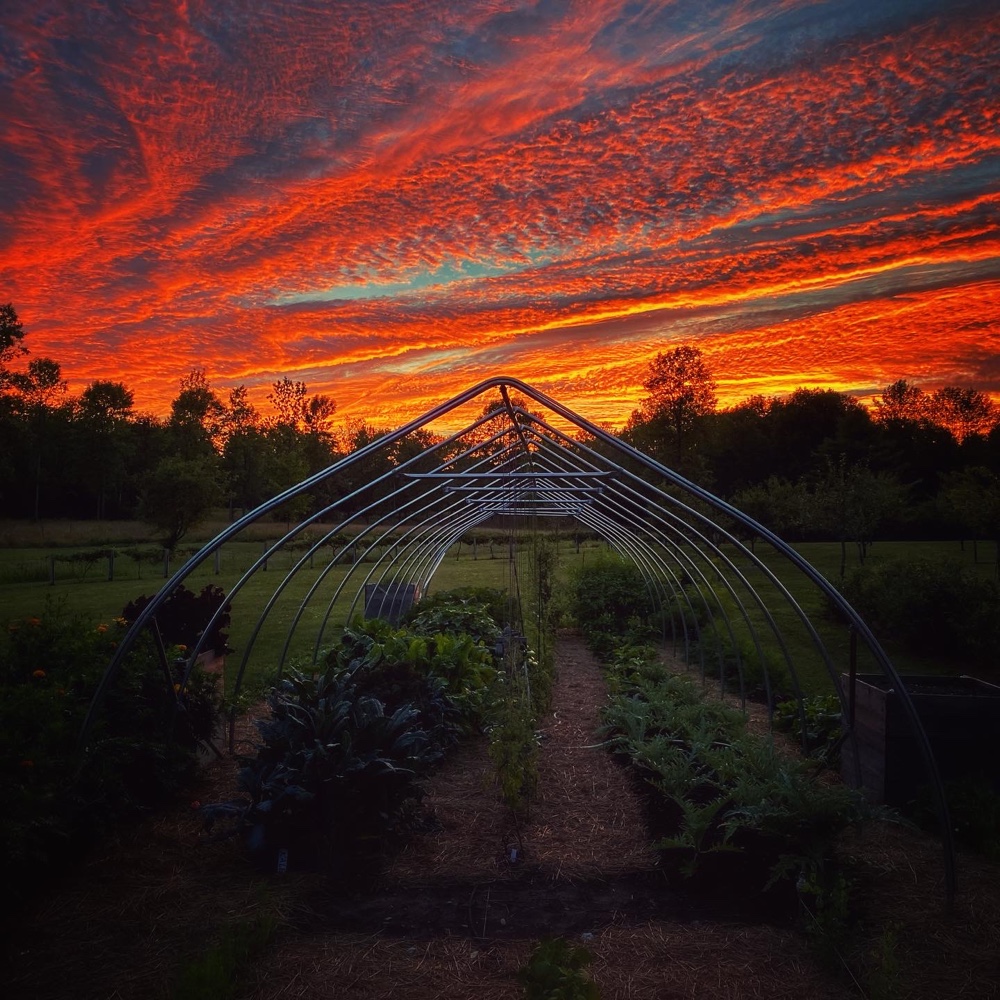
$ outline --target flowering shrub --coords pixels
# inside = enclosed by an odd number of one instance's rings
[[[193,770],[195,745],[212,733],[220,706],[213,677],[195,673],[184,690],[170,691],[151,642],[139,642],[109,689],[85,752],[80,756],[77,745],[83,719],[126,625],[121,619],[96,625],[52,610],[45,615],[10,623],[0,647],[0,802],[0,862],[5,886],[16,900],[43,876],[60,870],[115,821],[150,808],[180,787]]]

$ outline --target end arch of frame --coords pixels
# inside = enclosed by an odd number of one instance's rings
[[[909,721],[932,789],[943,833],[945,883],[949,899],[955,890],[954,854],[944,792],[932,749],[907,688],[872,631],[837,589],[790,545],[746,514],[520,380],[498,376],[477,384],[278,495],[232,523],[180,566],[137,616],[108,664],[80,733],[83,748],[107,690],[141,633],[155,624],[156,614],[172,593],[227,545],[295,499],[309,511],[260,551],[216,607],[197,644],[187,652],[185,679],[193,670],[206,638],[229,608],[242,623],[241,650],[230,697],[235,701],[261,634],[268,628],[280,630],[278,672],[292,655],[316,662],[335,625],[346,625],[372,595],[390,600],[404,587],[417,596],[425,593],[451,546],[483,526],[504,522],[534,529],[545,519],[577,524],[638,567],[653,605],[670,610],[671,640],[690,654],[692,644],[710,634],[735,641],[739,633],[762,667],[769,705],[773,706],[765,649],[784,663],[802,709],[800,666],[788,645],[789,630],[799,630],[842,705],[846,740],[855,740],[849,692],[842,677],[849,669],[826,648],[820,631],[784,581],[789,573],[801,574],[837,614],[871,667],[890,682]],[[443,418],[485,399],[487,405],[460,430],[429,440],[418,436]],[[704,652],[713,644],[698,641],[698,666],[704,678],[717,669],[723,684],[725,665]],[[361,485],[344,490],[344,481],[357,482],[374,463],[379,466]],[[248,608],[239,603],[252,580],[258,586]],[[261,601],[259,584],[270,563],[266,598]],[[749,536],[762,542],[767,557],[742,540]],[[278,556],[289,559],[284,573],[273,572]],[[737,652],[737,680],[743,693],[743,665]],[[509,390],[518,392],[526,404],[513,404]]]

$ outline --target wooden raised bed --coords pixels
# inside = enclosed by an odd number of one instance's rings
[[[996,751],[996,740],[1000,727],[1000,687],[971,677],[908,676],[904,680],[934,754],[943,781],[984,773],[1000,786],[1000,756]],[[912,722],[889,679],[879,675],[866,674],[857,676],[851,693],[851,678],[842,677],[854,709],[854,719],[862,787],[874,802],[902,806],[916,797],[920,786],[930,782]],[[846,742],[842,756],[842,775],[852,785],[857,783],[852,740]]]

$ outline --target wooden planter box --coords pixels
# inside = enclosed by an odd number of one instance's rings
[[[1000,785],[1000,757],[996,752],[996,734],[1000,726],[1000,687],[969,677],[909,676],[903,679],[931,746],[943,781],[983,773]],[[889,681],[881,675],[857,675],[854,688],[855,728],[862,786],[873,802],[900,806],[915,799],[920,786],[929,784],[926,766],[909,717]],[[852,741],[846,741],[842,755],[842,776],[851,785],[857,784]],[[843,683],[850,699],[851,679],[844,674]]]

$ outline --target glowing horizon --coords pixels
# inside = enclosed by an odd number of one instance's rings
[[[720,405],[815,385],[868,397],[899,377],[924,386],[970,385],[1000,399],[1000,17],[979,2],[804,0],[536,3],[511,0],[262,3],[251,16],[222,0],[168,0],[122,13],[104,3],[13,0],[0,21],[0,300],[15,303],[33,356],[57,359],[75,394],[96,378],[126,382],[142,411],[165,415],[184,374],[201,367],[219,394],[245,383],[258,407],[284,374],[336,399],[339,415],[396,425],[493,374],[521,378],[592,420],[620,426],[638,402],[645,368],[656,353],[686,342],[700,347],[718,382]]]

